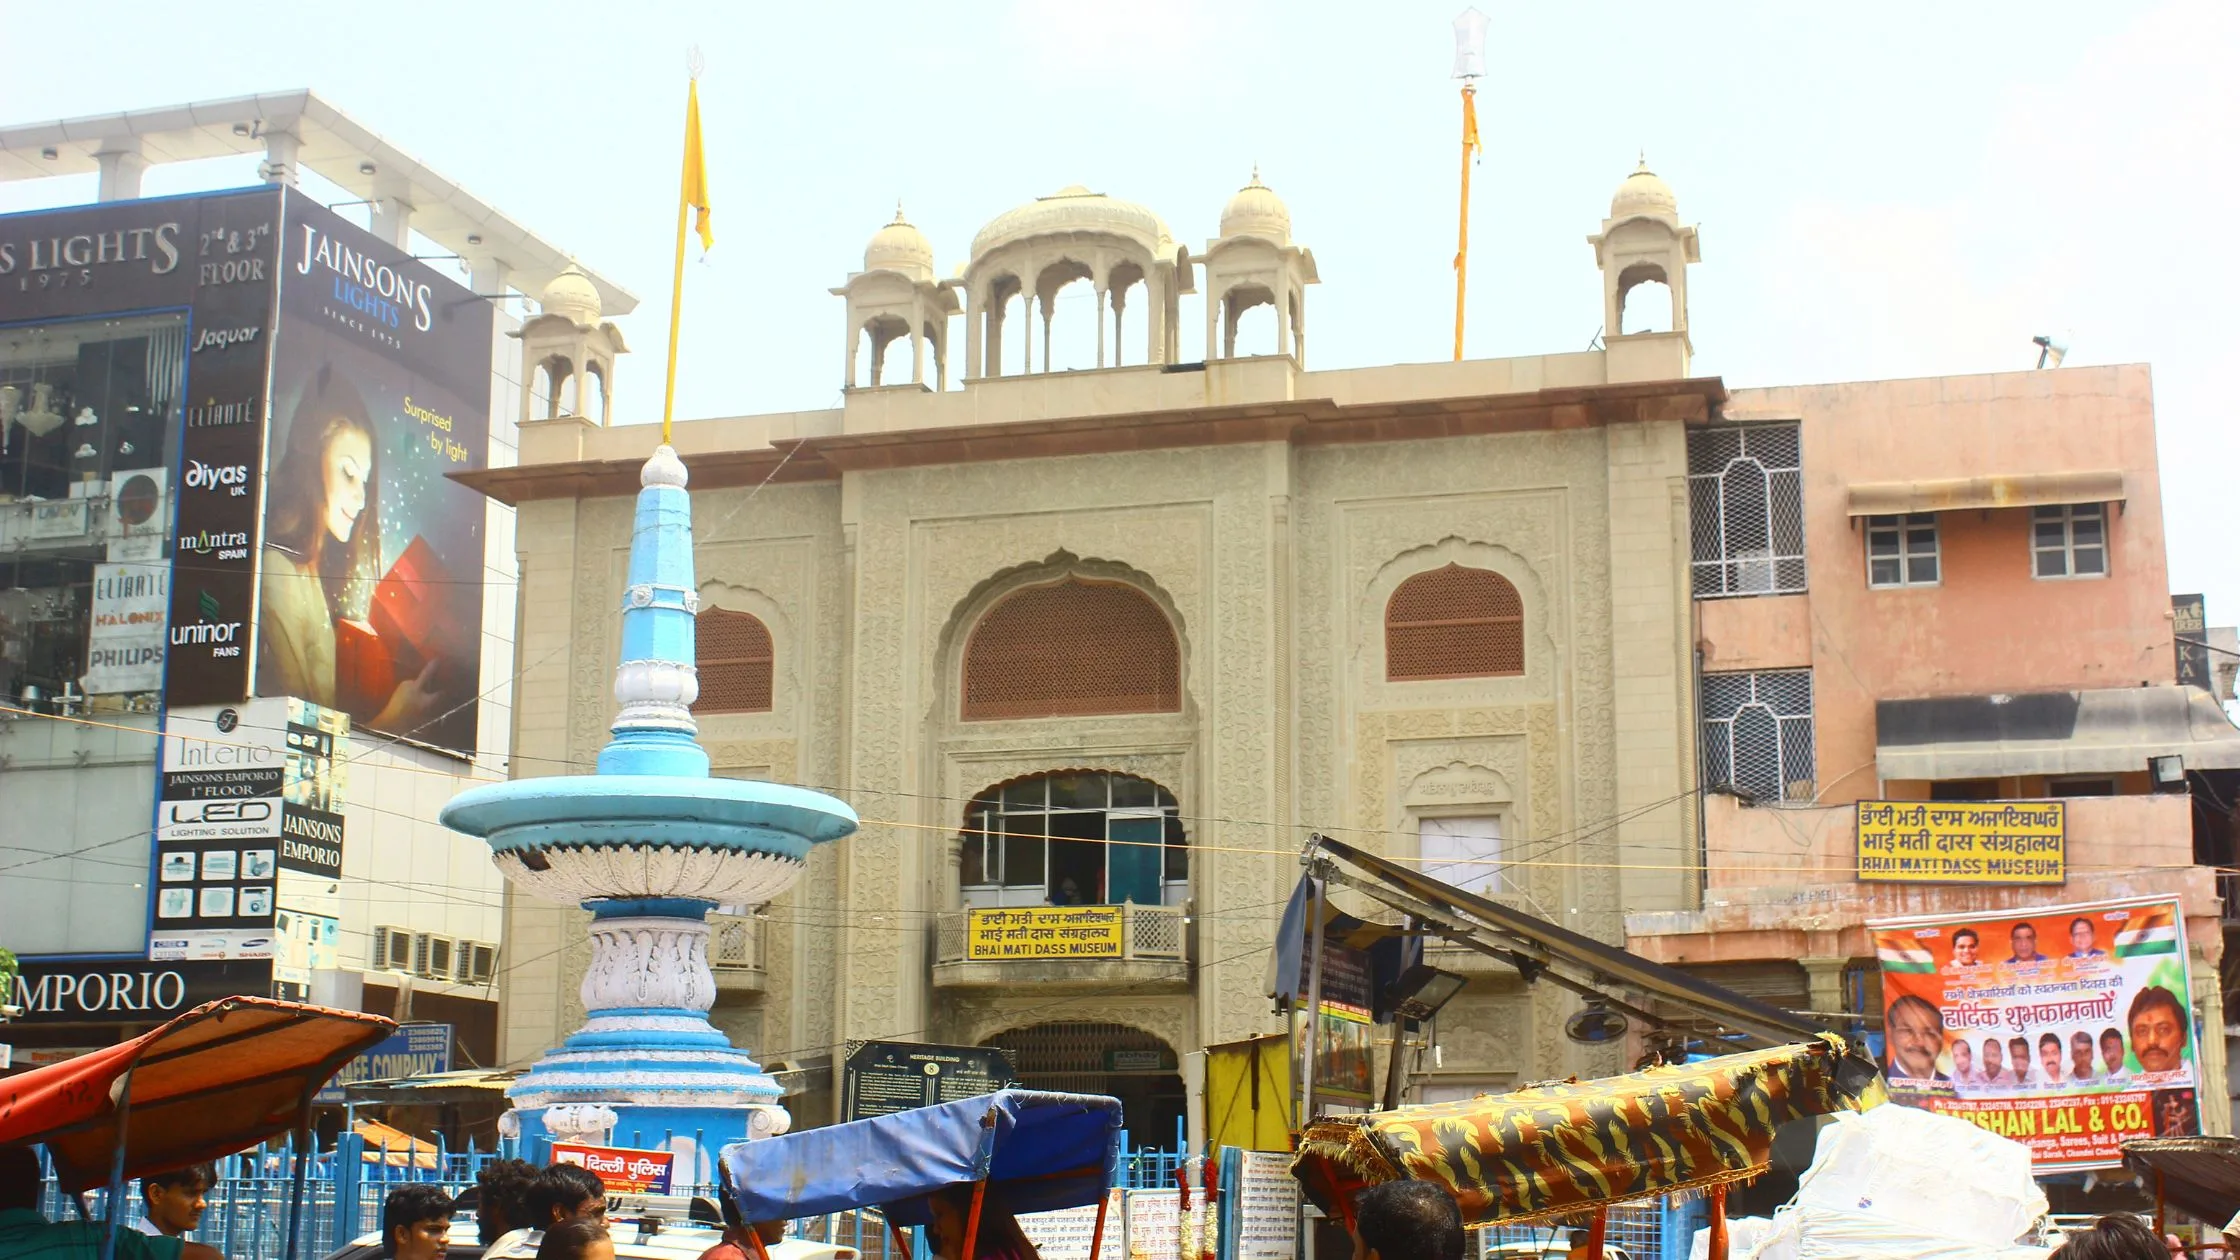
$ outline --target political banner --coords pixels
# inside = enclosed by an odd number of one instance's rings
[[[2118,1166],[2123,1139],[2198,1134],[2199,1077],[2183,911],[2175,899],[2093,903],[1997,914],[1870,922],[1882,971],[1886,1073],[1893,1100],[1968,1121],[2029,1146],[2039,1173]]]

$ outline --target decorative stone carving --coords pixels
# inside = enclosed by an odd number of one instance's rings
[[[715,983],[707,961],[707,923],[677,918],[613,918],[595,920],[591,932],[593,959],[580,988],[588,1011],[636,1008],[676,1008],[706,1013],[714,1003]]]
[[[606,1106],[577,1104],[549,1107],[543,1113],[543,1121],[547,1130],[558,1140],[595,1144],[604,1144],[618,1121],[617,1112]]]

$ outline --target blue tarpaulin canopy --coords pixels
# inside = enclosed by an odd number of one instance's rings
[[[1115,1179],[1123,1119],[1120,1101],[1110,1097],[1006,1089],[999,1092],[798,1133],[727,1145],[720,1151],[720,1168],[745,1221],[789,1219],[871,1206],[885,1207],[889,1221],[913,1227],[930,1221],[927,1196],[956,1183],[990,1180],[992,1199],[1016,1215],[1095,1204]]]

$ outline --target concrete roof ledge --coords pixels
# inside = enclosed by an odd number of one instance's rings
[[[400,198],[412,207],[411,229],[472,262],[496,262],[511,271],[511,284],[533,297],[571,264],[569,252],[538,236],[456,182],[440,175],[310,90],[295,90],[53,121],[0,127],[0,180],[24,180],[98,172],[98,153],[135,145],[150,164],[263,154],[268,134],[286,130],[300,137],[297,163],[362,199]],[[589,272],[609,316],[628,314],[637,304],[636,296],[613,281]]]

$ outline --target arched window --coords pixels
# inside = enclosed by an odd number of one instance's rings
[[[1440,569],[1416,575],[1401,583],[1388,602],[1385,621],[1387,680],[1402,681],[1514,675],[1525,672],[1521,599],[1513,585],[1497,572],[1451,564]]]
[[[962,898],[968,907],[1181,903],[1188,897],[1189,851],[1175,796],[1159,784],[1135,776],[1069,771],[1028,777],[991,788],[974,798],[966,811],[960,878]]]
[[[766,712],[773,709],[773,642],[765,624],[753,614],[717,608],[703,608],[696,618],[696,660],[700,697],[691,709],[700,714]]]
[[[1142,592],[1125,584],[1069,578],[1057,583],[1025,588],[1003,598],[980,619],[967,641],[963,659],[961,717],[965,720],[1014,719],[1180,711],[1180,650],[1173,628],[1162,611]]]

